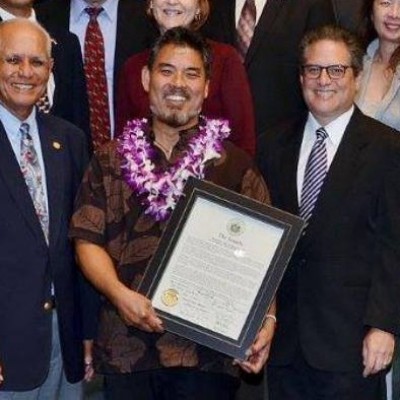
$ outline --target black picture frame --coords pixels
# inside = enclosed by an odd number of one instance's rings
[[[240,360],[246,359],[246,351],[251,345],[263,322],[267,310],[272,302],[305,223],[301,218],[267,205],[261,203],[206,181],[190,177],[185,187],[183,196],[179,200],[162,236],[159,245],[148,266],[140,286],[139,291],[153,301],[158,286],[167,269],[171,268],[170,261],[178,243],[184,239],[183,232],[190,219],[198,200],[223,208],[235,216],[239,214],[246,217],[246,221],[252,221],[283,231],[274,253],[270,257],[270,261],[256,294],[240,333],[237,338],[230,337],[176,315],[171,312],[155,307],[157,312],[163,320],[165,329],[176,334]],[[258,238],[261,244],[263,239]],[[173,293],[170,299],[174,300]],[[204,223],[208,222],[205,217]]]

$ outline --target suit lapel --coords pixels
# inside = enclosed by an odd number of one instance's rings
[[[279,157],[277,161],[279,166],[276,170],[279,171],[279,185],[281,186],[280,193],[285,193],[282,206],[286,211],[298,215],[297,175],[297,167],[306,118],[302,119],[297,120],[287,133],[283,132],[280,146],[281,152],[275,156]]]
[[[49,211],[50,220],[49,229],[49,235],[50,245],[56,242],[62,215],[62,210],[64,180],[63,158],[62,156],[66,145],[56,130],[52,130],[48,123],[46,123],[46,117],[38,113],[38,126],[42,149],[43,156],[46,172],[46,177]]]
[[[359,170],[363,152],[368,146],[368,141],[367,136],[363,134],[363,124],[362,115],[360,111],[356,109],[346,129],[341,142],[335,156],[329,169],[327,177],[323,186],[316,205],[314,211],[315,218],[311,218],[308,228],[308,237],[314,237],[313,233],[318,234],[323,223],[324,229],[328,226],[330,221],[336,221],[336,212],[342,211],[340,205],[344,204],[345,197],[351,189],[358,170]]]
[[[34,206],[19,165],[5,131],[3,126],[0,122],[0,176],[5,183],[6,190],[8,190],[16,205],[20,212],[23,216],[35,237],[45,240],[43,232],[35,210]]]
[[[268,35],[268,31],[272,30],[277,18],[276,18],[281,8],[285,2],[282,0],[267,0],[263,10],[260,18],[256,26],[252,40],[250,46],[246,55],[245,63],[246,67],[250,64],[253,57],[264,38]]]

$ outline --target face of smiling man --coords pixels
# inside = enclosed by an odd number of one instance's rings
[[[46,39],[42,31],[28,23],[20,22],[16,23],[3,25],[0,29],[0,101],[7,109],[21,120],[26,119],[30,114],[34,106],[44,92],[48,80],[52,65],[52,60],[49,56]]]
[[[326,70],[322,70],[321,74],[319,78],[309,78],[300,74],[300,80],[305,101],[310,111],[321,125],[325,126],[351,108],[355,95],[359,85],[359,77],[355,76],[353,68],[347,68],[343,77],[339,79],[331,79],[328,75]],[[305,49],[304,56],[304,64],[309,65],[314,65],[325,66],[341,64],[346,66],[351,65],[351,57],[349,51],[344,43],[324,39],[314,43]]]
[[[208,93],[208,82],[203,61],[200,54],[195,50],[186,46],[179,46],[172,44],[167,44],[159,51],[151,70],[146,67],[143,69],[142,80],[144,88],[149,94],[150,105],[153,116],[153,124],[160,126],[161,124],[182,130],[193,126],[198,122],[198,118],[204,99]]]

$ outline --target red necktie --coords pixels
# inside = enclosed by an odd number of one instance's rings
[[[253,36],[256,23],[256,11],[255,0],[245,0],[245,2],[238,22],[237,33],[237,38],[238,50],[243,60],[245,59],[247,51],[250,45]]]
[[[103,8],[97,8],[92,7],[84,9],[90,17],[90,20],[87,26],[85,37],[84,50],[84,65],[88,92],[90,112],[90,121],[91,131],[94,149],[96,150],[103,144],[110,140],[111,136],[110,131],[110,119],[108,97],[106,73],[105,72],[105,58],[104,39],[97,20],[98,15],[103,11]]]

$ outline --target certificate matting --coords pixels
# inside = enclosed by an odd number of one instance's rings
[[[253,341],[280,282],[304,223],[300,218],[262,204],[210,183],[191,178],[187,183],[184,194],[179,201],[162,237],[158,248],[147,268],[140,290],[150,298],[154,307],[163,319],[166,329],[170,331],[239,359],[245,359],[245,353]]]

